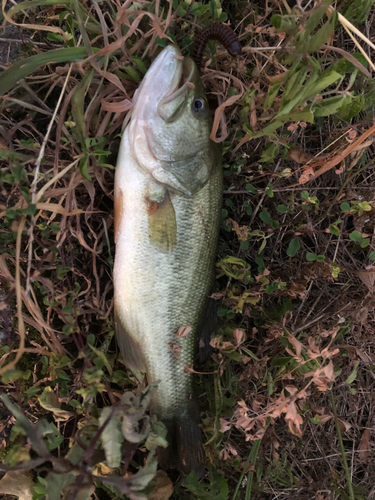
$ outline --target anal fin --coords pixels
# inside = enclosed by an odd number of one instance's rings
[[[146,364],[143,352],[139,344],[126,330],[122,324],[116,311],[116,305],[115,308],[115,326],[117,341],[124,361],[127,367],[135,371],[140,372],[146,373]]]

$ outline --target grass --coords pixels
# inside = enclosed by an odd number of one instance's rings
[[[361,499],[374,497],[373,417],[374,369],[374,316],[373,293],[375,269],[373,177],[374,173],[373,114],[375,99],[371,42],[374,11],[371,1],[345,2],[337,6],[283,3],[275,5],[240,0],[218,1],[127,2],[124,8],[111,1],[92,3],[35,1],[3,7],[4,21],[19,30],[18,44],[19,61],[3,61],[0,82],[0,318],[5,340],[0,341],[1,400],[0,405],[0,470],[18,474],[17,481],[33,491],[33,499],[69,497],[125,498],[252,499]],[[217,268],[218,335],[212,340],[213,354],[196,380],[199,386],[208,473],[203,480],[158,472],[155,450],[166,441],[164,427],[147,415],[151,388],[145,390],[120,360],[114,338],[112,274],[114,252],[113,231],[113,173],[122,125],[137,87],[160,48],[173,41],[187,54],[192,50],[194,31],[228,19],[239,36],[244,54],[233,60],[217,43],[208,43],[201,76],[208,93],[220,97],[212,136],[222,143],[225,184]],[[17,494],[4,483],[0,480],[0,494]],[[124,436],[121,422],[129,422]]]

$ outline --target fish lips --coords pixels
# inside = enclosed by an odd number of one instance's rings
[[[157,57],[148,70],[138,89],[135,94],[133,112],[134,113],[142,116],[151,118],[153,113],[157,112],[158,104],[165,98],[173,94],[179,86],[183,70],[183,57],[179,48],[173,45],[168,45]]]
[[[192,82],[195,69],[194,62],[190,59],[184,59],[181,63],[179,70],[180,77],[174,90],[163,97],[159,102],[157,109],[159,116],[166,122],[170,123],[177,119],[179,115],[184,109],[186,101],[190,93],[190,89],[195,86]]]

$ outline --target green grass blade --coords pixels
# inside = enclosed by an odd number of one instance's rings
[[[260,439],[255,441],[250,452],[247,460],[243,468],[244,471],[245,471],[249,463],[255,464],[258,456],[260,446],[262,439]],[[249,470],[246,491],[246,495],[245,500],[250,500],[254,472]],[[232,500],[236,500],[240,486],[242,482],[245,473],[246,472],[242,472],[237,484],[235,491],[233,495]],[[267,422],[265,431],[268,426]]]
[[[343,443],[342,436],[337,416],[335,403],[333,394],[331,389],[330,394],[330,398],[333,412],[334,416],[334,419],[337,435],[342,456],[343,465],[347,481],[347,484],[349,495],[350,500],[355,500],[351,476],[346,456],[345,448]]]
[[[245,500],[250,500],[251,496],[252,485],[253,481],[254,473],[253,471],[249,471],[248,474],[248,479],[246,487],[246,491]],[[259,451],[260,446],[262,439],[258,439],[260,440],[255,441],[250,454],[251,458],[251,463],[256,463],[257,458]]]
[[[74,47],[68,48],[58,49],[35,55],[15,62],[12,66],[2,73],[0,75],[0,96],[3,95],[15,86],[21,79],[26,77],[34,72],[40,67],[47,64],[71,62],[80,60],[88,56],[86,48],[82,47]]]
[[[54,5],[52,6],[63,5],[70,5],[70,0],[58,0],[58,2],[55,1],[57,0],[29,0],[31,1],[22,2],[12,7],[7,13],[10,17],[11,17],[18,12],[23,10],[27,10],[33,7],[42,6],[49,6]]]

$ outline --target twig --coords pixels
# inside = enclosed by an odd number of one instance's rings
[[[14,360],[2,368],[0,368],[0,376],[7,371],[13,369],[18,361],[22,355],[24,351],[25,341],[25,329],[24,322],[22,314],[22,293],[20,279],[20,263],[21,243],[23,230],[26,218],[26,217],[22,215],[18,228],[16,246],[16,271],[15,284],[16,292],[17,308],[18,328],[18,332],[20,339],[20,344],[17,350],[16,355]]]
[[[31,199],[31,204],[36,204],[37,194],[37,186],[39,179],[40,166],[44,155],[46,146],[59,108],[63,98],[70,75],[72,69],[72,65],[70,65],[65,81],[58,100],[52,117],[49,123],[48,128],[41,147],[35,166],[34,178],[30,189]],[[33,232],[35,224],[35,218],[32,214],[28,233],[29,237],[28,260],[27,268],[26,291],[26,296],[28,296],[30,292],[30,279],[32,258],[33,244],[34,239]]]

